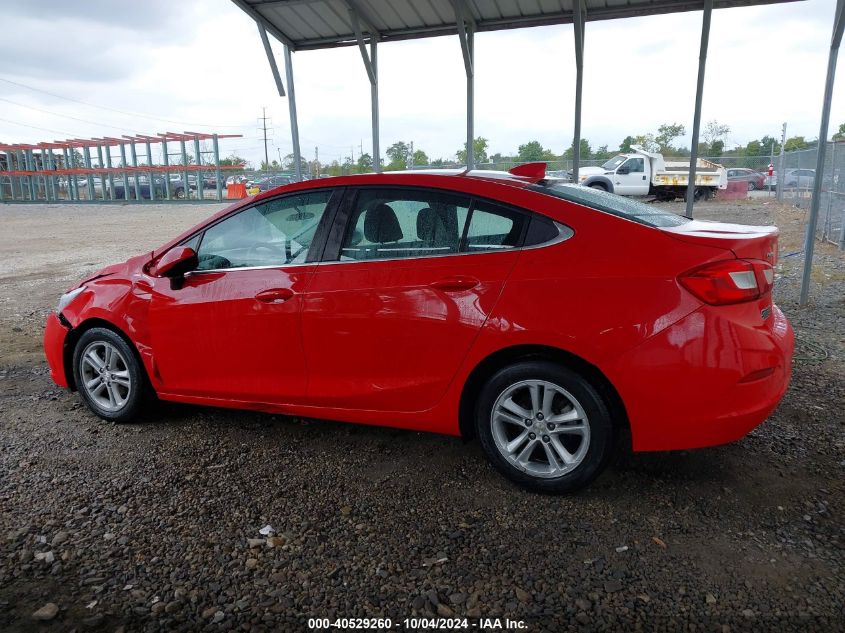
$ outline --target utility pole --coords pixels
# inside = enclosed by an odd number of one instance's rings
[[[407,168],[411,170],[414,164],[414,143],[412,140],[410,143],[410,148],[408,160],[408,164]]]
[[[265,158],[265,166],[269,169],[268,143],[267,132],[267,126],[266,107],[262,107],[262,118],[261,116],[262,123],[263,135]]]
[[[320,173],[319,164],[319,149],[316,145],[315,148],[315,177],[319,177]]]

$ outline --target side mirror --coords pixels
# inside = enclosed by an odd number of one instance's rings
[[[155,275],[161,277],[169,277],[171,280],[171,286],[174,290],[180,288],[185,274],[190,271],[196,269],[199,264],[198,256],[194,249],[186,246],[178,246],[171,249],[160,258],[155,268]]]
[[[617,170],[617,175],[625,175],[630,173],[629,167],[625,166],[620,166]]]

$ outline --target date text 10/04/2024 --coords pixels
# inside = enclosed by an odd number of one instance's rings
[[[508,618],[480,618],[471,620],[467,618],[404,618],[401,622],[394,623],[390,618],[308,618],[308,628],[312,630],[330,629],[335,630],[390,630],[396,628],[410,630],[447,630],[514,631],[527,630],[527,623],[521,620],[512,620]]]

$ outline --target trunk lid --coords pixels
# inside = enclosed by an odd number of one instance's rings
[[[697,220],[693,220],[679,226],[660,228],[666,233],[679,240],[694,244],[717,247],[732,251],[736,258],[762,260],[774,266],[777,260],[777,241],[779,232],[776,226],[757,226]]]

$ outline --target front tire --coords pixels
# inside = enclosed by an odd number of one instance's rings
[[[597,190],[607,192],[608,188],[603,184],[599,183],[596,183],[589,185],[589,187]]]
[[[140,410],[147,392],[146,376],[133,350],[123,338],[111,330],[103,328],[93,328],[83,333],[74,349],[73,362],[74,379],[80,396],[91,411],[103,419],[112,422],[127,422],[136,416]]]
[[[601,473],[610,458],[614,444],[614,430],[612,420],[606,404],[595,388],[582,376],[554,362],[534,360],[516,363],[500,370],[490,378],[481,390],[475,412],[476,433],[487,458],[500,473],[521,486],[532,491],[555,494],[571,493],[588,485]]]

